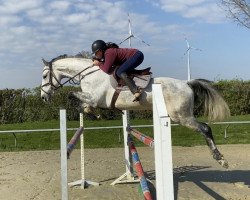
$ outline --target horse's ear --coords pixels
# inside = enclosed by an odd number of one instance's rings
[[[50,63],[42,58],[42,60],[45,66],[48,66],[49,64]]]

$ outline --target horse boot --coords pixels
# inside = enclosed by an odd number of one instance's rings
[[[120,76],[124,81],[126,85],[127,85],[130,90],[134,95],[135,99],[134,97],[133,102],[138,101],[139,101],[139,99],[142,93],[142,91],[139,87],[138,88],[135,84],[133,80],[131,80],[127,74],[127,72],[126,74],[125,72],[120,75]]]

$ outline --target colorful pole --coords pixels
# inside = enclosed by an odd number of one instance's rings
[[[152,197],[148,186],[147,181],[144,174],[143,168],[140,161],[139,156],[136,149],[133,141],[129,134],[128,136],[128,144],[131,152],[134,165],[137,172],[137,175],[140,181],[140,183],[145,200],[152,200]]]
[[[146,145],[152,148],[154,148],[154,139],[150,137],[143,134],[135,129],[134,129],[130,127],[128,127],[127,130],[130,131],[131,134]]]
[[[76,144],[80,137],[83,132],[84,129],[81,125],[81,127],[77,129],[77,130],[71,139],[67,146],[67,157],[69,160],[70,156],[70,155],[75,147]]]

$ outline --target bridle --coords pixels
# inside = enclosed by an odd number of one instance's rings
[[[52,62],[49,62],[48,65],[49,68],[44,69],[43,72],[47,70],[49,71],[49,81],[41,86],[41,90],[48,95],[51,95],[43,89],[43,87],[50,86],[52,87],[54,91],[62,87],[67,83],[69,82],[69,83],[73,82],[74,84],[78,84],[74,82],[74,78],[78,76],[79,76],[79,83],[80,83],[82,79],[88,75],[89,75],[95,72],[101,70],[99,69],[98,69],[91,71],[86,74],[81,76],[81,73],[93,67],[94,66],[93,64],[87,67],[83,70],[76,74],[72,77],[71,77],[66,81],[64,83],[60,83],[60,80],[58,80],[53,70],[52,66]],[[55,79],[58,84],[58,86],[54,85],[53,82],[53,78]]]

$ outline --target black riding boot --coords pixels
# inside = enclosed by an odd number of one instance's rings
[[[120,75],[120,76],[124,81],[132,93],[134,94],[135,98],[133,101],[139,101],[139,98],[142,92],[140,88],[135,85],[134,81],[130,79],[128,75],[125,72]]]

